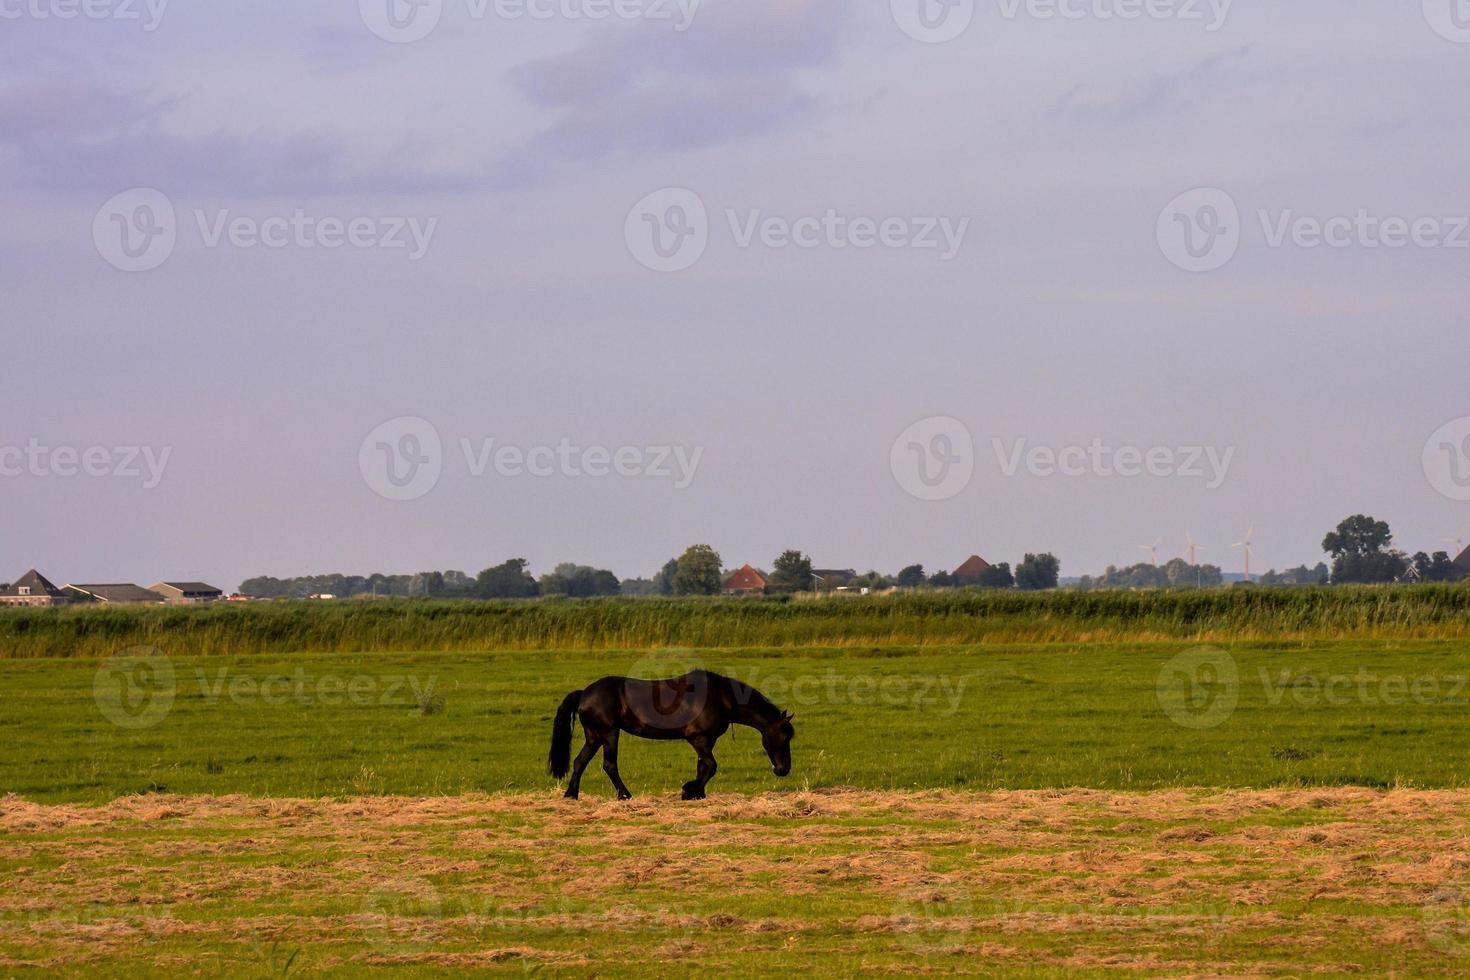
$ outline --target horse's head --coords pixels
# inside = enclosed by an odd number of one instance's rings
[[[791,768],[791,755],[790,744],[795,735],[792,720],[793,716],[788,712],[782,712],[778,720],[764,729],[762,736],[763,747],[770,759],[776,776],[783,777],[789,775]]]

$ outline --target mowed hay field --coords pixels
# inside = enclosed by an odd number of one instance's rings
[[[706,970],[738,975],[896,973],[1243,975],[1470,974],[1470,649],[1456,626],[1432,637],[1436,613],[1399,591],[1342,637],[1152,639],[952,642],[559,650],[304,652],[216,647],[164,656],[158,634],[110,659],[51,648],[65,631],[102,629],[83,617],[49,624],[0,668],[0,888],[0,974],[36,967],[71,974],[352,974],[389,967],[425,974],[492,972],[627,976]],[[751,682],[797,714],[793,777],[776,780],[752,731],[721,740],[709,801],[678,800],[695,762],[688,746],[624,739],[620,765],[637,798],[616,804],[600,768],[588,769],[582,801],[568,803],[544,770],[551,714],[563,694],[603,675],[662,676],[699,665]]]
[[[974,973],[987,975],[1072,976],[1138,971],[1151,975],[1438,975],[1464,971],[1470,938],[1464,917],[1470,797],[1460,792],[1335,789],[1123,794],[1081,790],[984,793],[833,791],[713,798],[696,806],[665,798],[577,803],[526,795],[437,799],[259,800],[242,797],[131,797],[96,808],[0,801],[0,859],[8,877],[0,898],[0,965],[96,975],[344,975],[390,966],[425,975],[483,971],[587,976]]]

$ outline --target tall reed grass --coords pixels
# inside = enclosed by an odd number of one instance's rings
[[[465,602],[408,601],[315,603],[291,602],[183,607],[16,609],[0,611],[0,658],[99,657],[132,647],[156,647],[172,655],[252,654],[265,652],[570,651],[659,648],[906,646],[1032,642],[1301,640],[1351,638],[1449,638],[1470,636],[1470,586],[1429,585],[1367,588],[1234,589],[1206,591],[1004,593],[962,592],[796,601],[785,599],[632,599]]]

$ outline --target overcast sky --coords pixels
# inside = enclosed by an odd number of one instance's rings
[[[1436,550],[1470,525],[1469,489],[1467,356],[1470,35],[1440,2],[1072,0],[1065,18],[1044,3],[982,0],[974,8],[869,0],[595,0],[532,18],[494,0],[201,3],[89,0],[91,15],[61,20],[69,0],[0,0],[0,405],[1,581],[35,565],[60,583],[200,578],[233,590],[245,576],[477,569],[520,556],[538,573],[568,559],[643,576],[693,542],[713,543],[730,567],[801,547],[823,567],[953,568],[971,553],[1014,564],[1027,551],[1055,551],[1067,576],[1146,559],[1138,545],[1162,538],[1161,560],[1180,553],[1191,531],[1207,560],[1241,570],[1234,543],[1255,526],[1255,570],[1319,561],[1322,535],[1354,511],[1390,520],[1401,548]],[[1332,246],[1318,242],[1311,223],[1335,219]]]

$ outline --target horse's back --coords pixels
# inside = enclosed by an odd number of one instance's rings
[[[703,670],[696,670],[674,678],[650,679],[605,676],[584,689],[580,709],[584,722],[592,721],[601,726],[616,726],[635,735],[655,739],[687,737],[691,733],[720,725],[718,719],[726,713],[721,708],[727,700],[721,683],[724,678]]]

